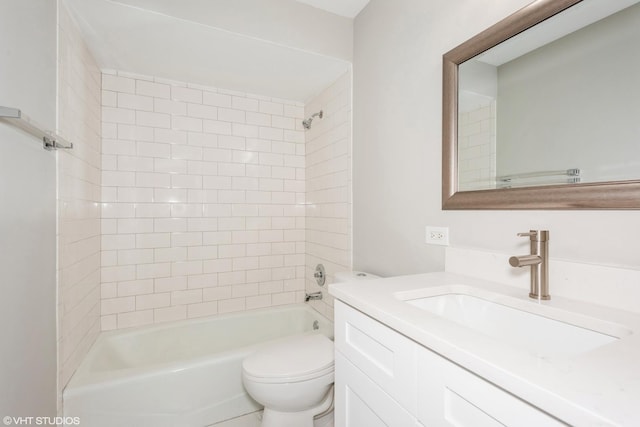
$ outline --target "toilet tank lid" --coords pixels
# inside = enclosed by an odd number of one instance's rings
[[[243,362],[243,370],[251,376],[265,378],[278,378],[304,376],[314,372],[326,369],[334,364],[334,346],[332,341],[323,334],[312,334],[310,335],[300,335],[262,347],[254,353],[245,358]]]
[[[334,278],[335,278],[334,283],[340,283],[352,281],[366,280],[377,279],[381,277],[370,273],[359,271],[345,271],[343,272],[339,272],[335,273]]]

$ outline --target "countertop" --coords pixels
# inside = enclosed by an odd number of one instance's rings
[[[549,302],[529,299],[527,290],[448,273],[428,273],[423,274],[335,284],[330,285],[329,293],[339,300],[368,315],[427,348],[454,362],[571,425],[584,426],[599,425],[640,426],[640,315],[624,311],[553,296]],[[489,299],[499,303],[501,298],[513,305],[513,301],[521,309],[559,320],[580,319],[583,327],[592,324],[608,331],[610,335],[619,336],[618,340],[574,357],[540,357],[532,353],[413,306],[403,301],[442,293],[438,288],[449,286],[454,294],[456,288],[468,287],[488,295],[500,295]]]

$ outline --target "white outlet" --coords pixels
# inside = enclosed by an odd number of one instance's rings
[[[440,227],[426,226],[426,231],[425,241],[427,244],[449,246],[449,231],[448,227]]]

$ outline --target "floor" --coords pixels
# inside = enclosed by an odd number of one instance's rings
[[[209,426],[210,427],[260,427],[262,411],[260,411],[249,414]],[[315,420],[314,427],[334,427],[333,418],[333,411],[323,417]]]

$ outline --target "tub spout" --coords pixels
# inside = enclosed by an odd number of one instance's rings
[[[311,300],[321,300],[323,297],[322,292],[315,292],[313,293],[306,293],[305,296],[305,302],[307,302]]]

